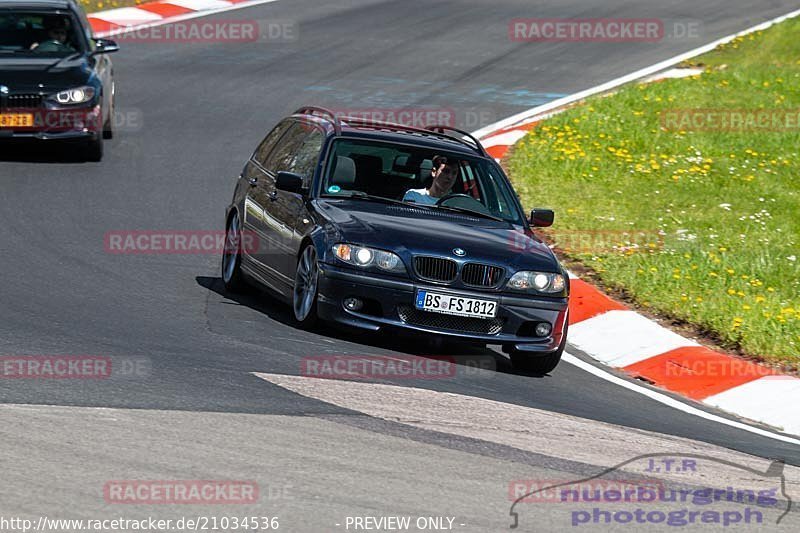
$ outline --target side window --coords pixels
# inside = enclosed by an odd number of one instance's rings
[[[283,121],[270,132],[264,139],[253,154],[253,159],[255,160],[263,166],[266,166],[267,159],[278,141],[293,123],[290,121]]]
[[[291,126],[275,147],[264,165],[267,170],[276,173],[280,171],[285,171],[294,172],[297,164],[298,154],[303,142],[304,138],[308,135],[309,131],[307,127],[297,122],[292,122]]]
[[[297,154],[297,158],[294,172],[304,176],[304,187],[309,187],[317,164],[318,163],[324,140],[324,135],[320,130],[314,129],[305,139]]]
[[[505,188],[498,186],[497,181],[501,179],[493,173],[490,169],[487,175],[486,186],[489,206],[488,207],[497,213],[504,214],[512,213],[513,212],[510,206],[511,200],[504,194]]]
[[[470,195],[477,200],[481,201],[481,196],[479,188],[479,184],[473,172],[472,166],[468,163],[464,163],[462,167],[463,192]]]

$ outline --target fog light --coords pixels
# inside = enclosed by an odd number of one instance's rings
[[[551,331],[551,327],[549,323],[542,322],[537,324],[535,328],[535,333],[537,337],[545,337],[549,335]]]
[[[362,308],[364,304],[362,300],[353,297],[349,297],[344,300],[344,304],[345,308],[351,311],[358,311]]]

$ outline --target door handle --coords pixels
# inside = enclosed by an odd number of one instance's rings
[[[255,187],[256,186],[258,182],[258,178],[256,177],[250,177],[248,180],[249,183],[251,187]]]

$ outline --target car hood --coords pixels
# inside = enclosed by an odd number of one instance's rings
[[[0,84],[8,87],[12,93],[18,92],[39,91],[48,92],[88,84],[92,76],[92,70],[86,58],[82,56],[68,61],[53,57],[41,58],[21,57],[7,58],[0,55]]]
[[[453,249],[460,248],[466,252],[464,260],[486,262],[520,270],[534,270],[560,272],[561,268],[551,250],[527,229],[507,223],[445,211],[437,211],[411,206],[391,205],[361,200],[339,199],[321,199],[315,201],[316,211],[324,220],[323,225],[328,235],[328,242],[346,242],[371,246],[381,249],[396,251],[407,259],[412,255],[433,255],[457,258]]]

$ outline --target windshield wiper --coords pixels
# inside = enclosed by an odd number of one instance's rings
[[[508,222],[508,221],[490,214],[486,213],[465,208],[454,207],[450,206],[438,206],[439,209],[442,209],[457,212],[466,214],[475,215],[489,219],[501,222]]]
[[[331,195],[331,197],[346,198],[352,198],[372,200],[395,205],[402,205],[408,207],[412,206],[415,207],[423,207],[430,208],[434,206],[412,203],[379,196],[371,195],[362,191],[349,191],[348,195]]]

